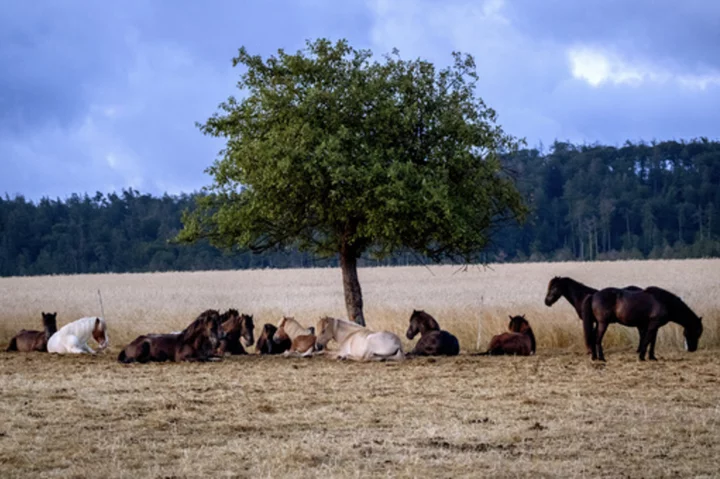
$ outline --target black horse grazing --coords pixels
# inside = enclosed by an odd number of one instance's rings
[[[546,306],[550,307],[563,296],[575,309],[579,319],[583,320],[583,304],[584,300],[599,291],[595,289],[585,285],[568,277],[560,277],[556,276],[549,282],[545,300]],[[631,285],[622,289],[626,291],[643,291],[640,287]],[[644,332],[640,326],[638,326],[640,336],[642,339]],[[640,344],[636,352],[640,353]],[[588,353],[592,352],[588,345]]]
[[[626,326],[638,327],[641,335],[638,351],[640,361],[644,359],[649,344],[649,360],[656,360],[654,352],[658,329],[672,320],[684,327],[686,349],[691,352],[696,350],[703,330],[701,319],[678,297],[669,291],[656,287],[650,287],[643,290],[635,290],[608,288],[601,290],[587,298],[583,305],[583,320],[586,344],[591,350],[593,359],[605,360],[602,345],[602,340],[609,324],[617,322]]]
[[[421,337],[410,355],[428,356],[441,355],[453,356],[459,354],[459,343],[456,337],[447,331],[441,330],[439,325],[435,319],[427,313],[421,310],[414,310],[410,318],[410,324],[406,334],[407,338],[411,340],[420,332]]]

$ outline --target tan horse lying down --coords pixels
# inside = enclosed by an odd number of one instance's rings
[[[56,319],[57,313],[48,313],[42,312],[43,331],[29,330],[24,329],[11,339],[6,351],[13,351],[28,352],[32,351],[47,352],[47,341],[57,330],[57,326]]]
[[[319,320],[317,328],[320,332],[317,338],[317,346],[324,348],[329,341],[333,339],[339,343],[339,351],[328,354],[339,359],[368,360],[401,360],[405,358],[400,338],[396,335],[388,331],[375,332],[355,323],[340,319],[325,317]]]
[[[316,350],[316,338],[313,327],[305,328],[292,317],[283,317],[280,321],[276,330],[273,336],[274,343],[281,343],[289,339],[291,342],[290,348],[282,354],[286,356],[297,356],[304,357],[311,356]]]

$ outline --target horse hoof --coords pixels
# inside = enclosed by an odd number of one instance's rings
[[[648,360],[653,361],[657,361],[657,358],[653,356],[652,356],[648,358],[650,359]]]

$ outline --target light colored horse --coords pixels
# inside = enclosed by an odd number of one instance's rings
[[[93,354],[96,352],[88,346],[88,342],[92,337],[99,345],[101,351],[109,346],[109,341],[106,324],[104,318],[94,317],[85,317],[65,325],[52,335],[48,341],[47,348],[49,353],[70,354],[77,354],[86,353]]]
[[[290,338],[291,344],[289,349],[283,353],[286,356],[296,356],[305,357],[313,355],[316,350],[315,344],[316,340],[315,331],[313,327],[305,328],[297,321],[292,317],[283,317],[278,324],[277,329],[273,336],[273,341],[279,343]]]
[[[405,357],[402,348],[401,340],[397,335],[387,331],[375,332],[350,321],[327,317],[323,317],[318,323],[318,331],[317,346],[324,347],[332,338],[339,343],[339,350],[335,353],[327,353],[339,359],[368,360],[401,360]]]

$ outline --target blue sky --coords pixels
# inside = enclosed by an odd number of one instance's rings
[[[453,49],[474,54],[480,76],[479,95],[499,113],[499,121],[509,133],[526,138],[531,146],[559,140],[621,144],[626,140],[720,138],[720,3],[716,0],[448,0],[347,0],[278,0],[260,1],[124,0],[120,3],[89,0],[6,1],[0,13],[0,194],[61,197],[74,193],[107,192],[129,187],[156,194],[196,191],[211,180],[203,173],[223,144],[202,135],[193,124],[206,119],[235,89],[239,72],[231,67],[231,59],[241,45],[265,57],[280,48],[293,51],[303,47],[305,40],[319,37],[346,38],[354,45],[381,54],[397,47],[404,58],[421,57],[444,65]]]

